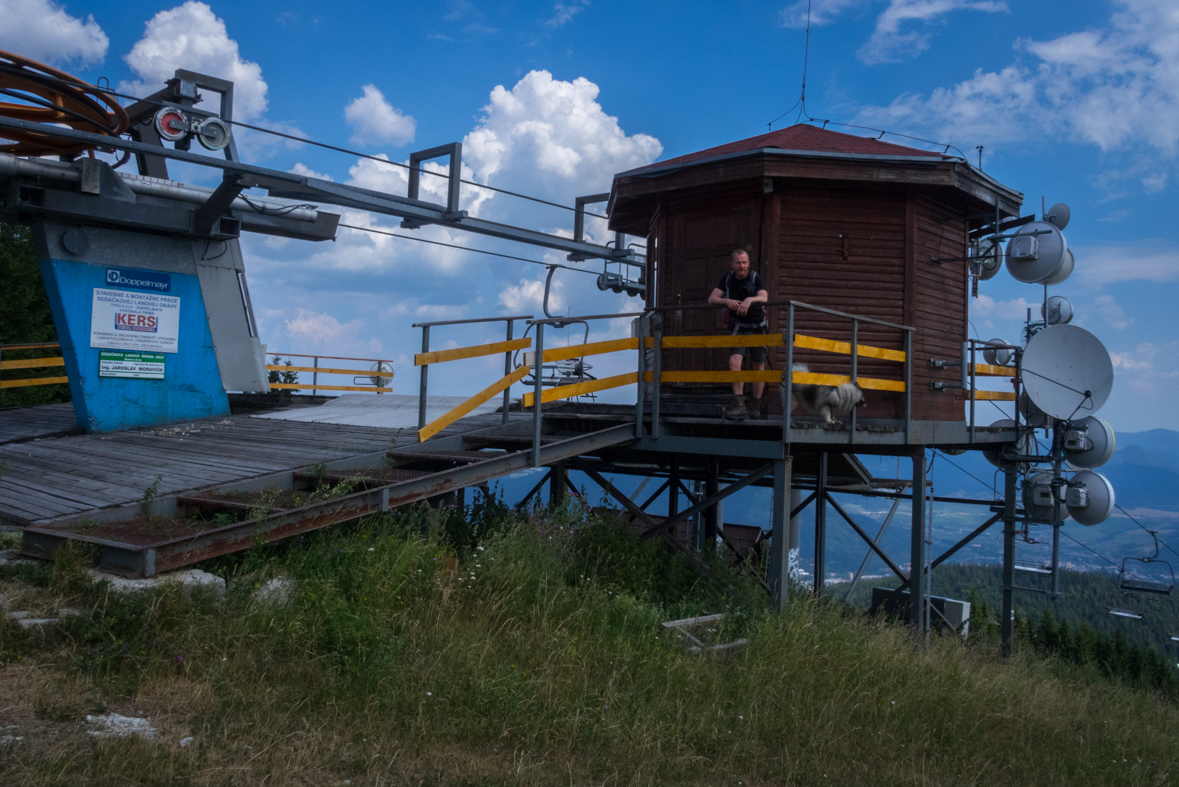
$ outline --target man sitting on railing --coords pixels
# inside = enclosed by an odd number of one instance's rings
[[[756,272],[750,270],[750,259],[746,250],[738,249],[731,253],[731,272],[725,275],[707,300],[709,304],[725,306],[728,310],[726,322],[731,326],[733,335],[763,334],[767,325],[765,312],[761,304],[768,302],[768,292],[764,279]],[[761,411],[764,382],[752,383],[752,399],[748,407],[743,396],[744,383],[734,382],[733,386],[734,402],[724,413],[725,419],[746,419],[750,414],[759,415]],[[766,352],[764,347],[738,347],[733,349],[729,362],[729,371],[741,371],[744,357],[748,353],[752,368],[760,371],[766,369]]]

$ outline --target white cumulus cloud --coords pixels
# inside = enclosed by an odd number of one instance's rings
[[[413,141],[416,129],[416,120],[411,116],[403,114],[389,103],[379,89],[375,85],[369,84],[362,87],[363,95],[355,99],[346,106],[344,113],[345,119],[353,128],[352,142],[358,144],[389,144],[400,146]]]
[[[242,58],[237,42],[229,37],[225,22],[216,16],[207,4],[192,0],[181,5],[158,13],[147,23],[145,33],[124,59],[139,77],[138,81],[120,83],[120,91],[145,96],[162,88],[166,80],[172,78],[176,69],[181,68],[232,81],[234,85],[234,119],[248,121],[261,117],[266,111],[268,85],[263,79],[260,65]]]
[[[510,90],[498,85],[492,92],[481,121],[463,140],[464,160],[471,165],[477,181],[571,205],[576,196],[609,190],[614,173],[651,163],[663,150],[656,138],[643,134],[628,135],[620,126],[617,118],[607,114],[598,102],[599,86],[582,77],[569,81],[556,80],[548,71],[531,71]]]
[[[1069,141],[1096,145],[1103,150],[1174,159],[1179,148],[1179,9],[1173,0],[1115,0],[1116,12],[1099,29],[1076,32],[1045,41],[1017,39],[1016,48],[1037,61],[1030,65],[1013,64],[997,71],[978,70],[970,79],[925,95],[904,94],[888,105],[861,110],[858,120],[867,125],[926,132],[962,145],[1005,143],[1029,140]],[[1146,191],[1160,191],[1168,182],[1156,167],[1146,164],[1134,171]]]
[[[929,25],[953,11],[970,10],[994,13],[1008,11],[1006,3],[986,0],[891,0],[888,7],[879,15],[873,34],[858,52],[858,58],[869,64],[898,61],[916,56],[928,48],[930,35]]]
[[[284,321],[288,335],[302,347],[325,347],[358,346],[369,352],[381,352],[382,342],[377,338],[361,339],[360,335],[364,330],[364,321],[359,319],[344,323],[329,314],[300,308],[296,317]]]
[[[832,24],[838,16],[846,10],[858,6],[867,6],[871,0],[797,0],[780,12],[781,23],[784,27],[792,29],[805,29],[808,22],[813,26],[822,26]]]
[[[545,284],[543,280],[533,280],[521,279],[518,285],[510,285],[500,292],[498,302],[504,307],[506,311],[513,314],[534,313],[538,314],[543,313],[543,305]],[[549,309],[554,314],[562,314],[566,303],[560,293],[562,286],[560,281],[554,281],[550,291],[549,302]]]
[[[58,66],[70,64],[93,65],[103,61],[109,46],[109,39],[91,13],[85,20],[69,15],[63,6],[50,0],[0,0],[0,49],[34,60]]]

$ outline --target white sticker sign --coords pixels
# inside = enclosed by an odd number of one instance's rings
[[[169,353],[178,353],[180,297],[141,292],[95,288],[93,294],[90,346],[94,348],[117,349]]]

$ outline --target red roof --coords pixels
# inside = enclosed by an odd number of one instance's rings
[[[837,132],[806,124],[799,124],[779,130],[677,157],[619,174],[626,176],[652,170],[769,148],[774,148],[804,153],[817,153],[861,155],[874,155],[892,157],[920,157],[953,158],[939,153],[893,144],[876,139]]]

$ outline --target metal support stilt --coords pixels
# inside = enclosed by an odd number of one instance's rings
[[[791,485],[789,489],[789,512],[800,512],[791,514],[789,521],[789,528],[786,546],[787,570],[788,583],[791,588],[801,588],[800,563],[800,550],[801,528],[800,510],[802,503],[802,491]]]
[[[787,601],[791,585],[791,573],[793,569],[797,581],[797,528],[792,527],[793,521],[790,516],[797,492],[791,488],[791,457],[774,462],[771,519],[772,536],[770,546],[768,584],[770,588],[775,609],[782,610]],[[792,530],[794,537],[793,546],[791,540]]]
[[[566,498],[566,482],[567,472],[565,463],[561,462],[552,465],[549,477],[549,506],[553,509],[559,508],[564,506]]]
[[[702,537],[701,552],[707,552],[715,551],[721,508],[721,502],[704,509],[704,524]],[[719,463],[714,460],[708,462],[706,471],[705,490],[705,497],[711,497],[719,491]]]
[[[1001,654],[1005,659],[1012,654],[1014,637],[1014,604],[1016,524],[1015,515],[1016,478],[1015,467],[1005,467],[1004,500],[1004,527],[1003,550],[1001,627]]]
[[[911,536],[911,550],[909,590],[910,596],[910,622],[920,630],[924,619],[923,608],[927,579],[925,571],[926,556],[925,531],[926,472],[925,451],[923,446],[912,455]]]
[[[825,549],[827,494],[827,453],[822,451],[819,455],[819,464],[815,504],[815,533],[814,546],[815,550],[814,563],[813,592],[818,598],[823,592],[826,573],[825,568]]]

